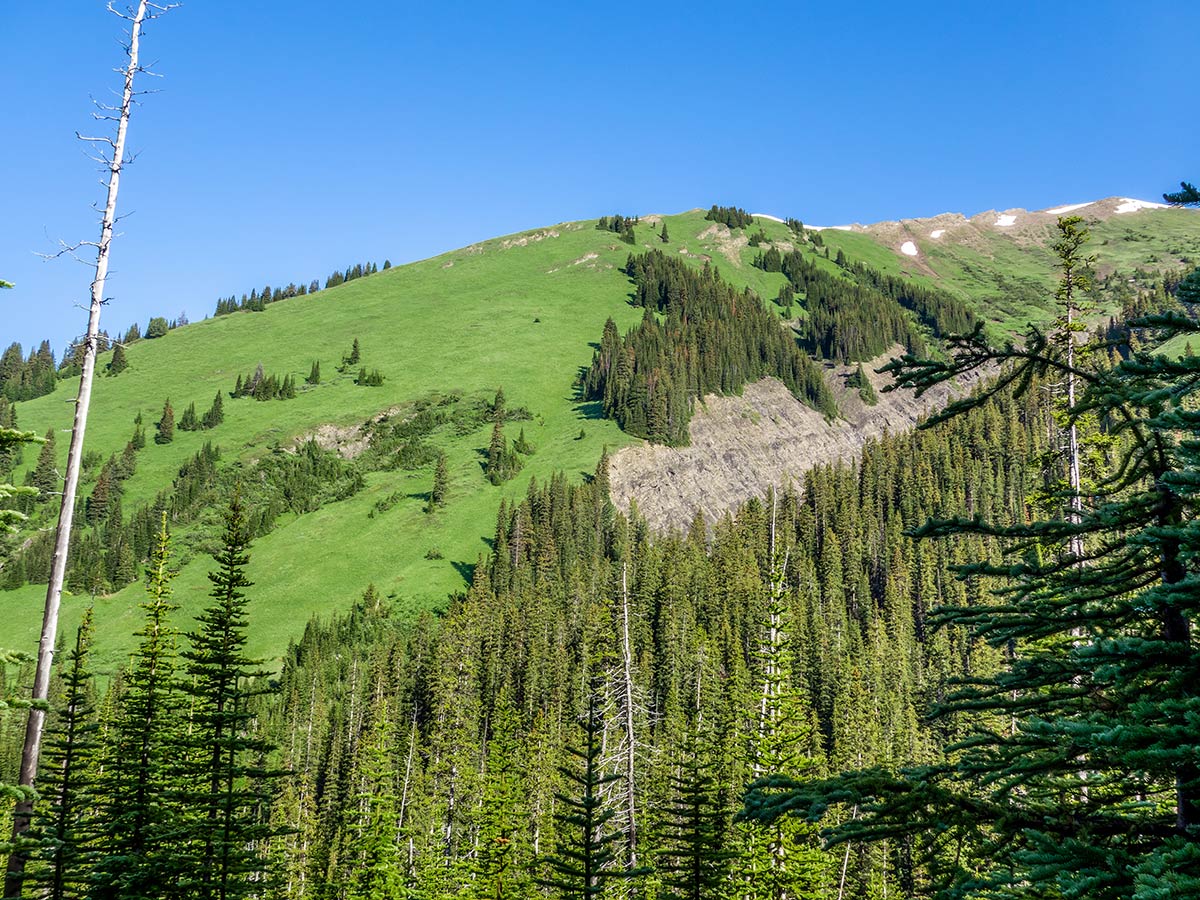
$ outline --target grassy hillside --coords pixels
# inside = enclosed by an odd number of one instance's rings
[[[957,215],[874,225],[852,232],[830,229],[820,232],[826,244],[887,273],[901,273],[933,283],[971,302],[982,317],[1007,332],[1020,332],[1029,321],[1045,322],[1052,318],[1053,289],[1057,281],[1056,259],[1051,247],[1057,234],[1053,215],[1017,211],[1014,227],[995,227],[996,216],[987,213],[968,220]],[[1089,251],[1096,256],[1097,276],[1168,271],[1200,263],[1200,212],[1188,209],[1152,209],[1130,214],[1112,214],[1113,201],[1102,201],[1073,213],[1083,216],[1092,234]],[[900,248],[910,240],[918,255],[906,255]]]
[[[121,499],[125,514],[160,491],[206,440],[220,446],[223,465],[260,456],[324,425],[354,426],[379,413],[439,392],[489,397],[502,385],[510,406],[526,406],[534,419],[510,426],[510,439],[521,426],[536,450],[518,477],[497,488],[484,479],[480,453],[489,445],[490,425],[463,436],[443,427],[430,439],[449,456],[449,504],[432,516],[423,511],[433,469],[368,473],[366,489],[349,499],[288,520],[253,546],[253,652],[276,658],[312,614],[343,608],[370,583],[414,610],[439,607],[458,588],[493,532],[500,498],[523,495],[531,475],[543,480],[560,469],[578,478],[592,471],[605,446],[616,449],[631,439],[575,397],[574,381],[610,315],[622,329],[637,323],[642,313],[628,304],[629,282],[619,270],[631,250],[663,246],[648,224],[637,228],[637,249],[583,221],[493,240],[307,296],[274,303],[259,313],[239,313],[199,322],[130,346],[128,371],[97,379],[86,446],[106,457],[124,447],[141,412],[150,438]],[[151,437],[166,398],[178,414],[192,401],[202,413],[218,390],[230,391],[237,377],[262,364],[266,372],[303,381],[315,359],[321,362],[323,382],[286,401],[225,400],[225,423],[210,432],[177,432],[173,443],[157,446]],[[697,265],[708,255],[732,279],[774,297],[784,279],[749,267],[753,249],[721,245],[699,212],[667,217],[672,250],[692,254]],[[96,601],[99,656],[109,666],[121,660],[139,616],[140,586],[134,585]],[[45,586],[32,585],[0,595],[9,619],[4,644],[29,650],[35,644]],[[39,431],[58,428],[60,461],[65,462],[71,386],[64,384],[53,394],[18,405],[21,426]],[[174,588],[185,613],[204,603],[206,558],[185,563]],[[385,375],[383,387],[361,387],[335,369],[355,338],[362,344],[362,364]],[[63,627],[74,621],[90,598],[68,597]],[[375,504],[399,492],[401,502],[371,517]],[[768,222],[764,227],[781,240],[787,228]],[[27,467],[37,453],[26,451]]]
[[[253,547],[253,652],[276,659],[310,616],[343,609],[371,582],[413,612],[441,607],[449,593],[464,588],[471,567],[492,535],[500,499],[524,495],[531,475],[542,481],[559,470],[578,480],[592,471],[605,446],[615,449],[632,441],[592,405],[577,401],[574,383],[611,315],[623,332],[643,315],[629,303],[630,284],[620,269],[629,253],[655,247],[679,254],[696,266],[710,260],[734,284],[751,287],[766,299],[776,297],[786,278],[750,266],[758,250],[747,239],[760,230],[784,250],[796,240],[784,224],[760,218],[746,230],[730,232],[693,213],[644,219],[633,247],[587,220],[493,240],[305,296],[187,326],[128,348],[129,370],[97,381],[86,445],[104,457],[122,450],[140,412],[150,435],[168,397],[178,416],[191,401],[202,414],[214,396],[261,363],[266,373],[303,379],[319,360],[324,381],[288,401],[225,400],[225,424],[207,432],[179,432],[168,445],[146,444],[121,499],[125,514],[156,496],[206,440],[220,446],[223,466],[281,451],[324,424],[350,429],[387,410],[402,418],[420,400],[461,394],[463,404],[489,397],[502,385],[511,407],[526,406],[533,418],[509,427],[510,440],[521,426],[536,450],[518,477],[498,487],[485,480],[482,463],[491,431],[486,423],[466,433],[440,427],[428,440],[447,454],[450,476],[449,505],[432,515],[423,511],[433,468],[370,472],[359,494],[304,515],[286,517]],[[973,302],[990,321],[1009,325],[1037,316],[1055,278],[1046,242],[1002,234],[958,242],[919,238],[920,257],[901,255],[878,233],[822,231],[827,248],[882,270],[950,288]],[[1123,216],[1097,225],[1095,248],[1105,265],[1123,269],[1200,253],[1200,215],[1166,211]],[[111,669],[123,658],[138,622],[141,587],[137,584],[96,600],[99,661]],[[0,594],[8,616],[4,645],[29,651],[35,644],[45,586],[32,585]],[[60,462],[64,460],[72,387],[63,385],[51,395],[18,405],[19,422],[27,429],[58,428]],[[176,588],[182,622],[205,603],[207,558],[182,561]],[[335,369],[357,337],[364,366],[385,375],[382,387],[361,387]],[[89,598],[67,597],[63,627],[75,621]],[[1002,287],[1013,282],[1027,285],[1015,301]],[[818,251],[809,249],[822,267],[840,271]],[[672,240],[665,245],[657,238],[665,219]]]

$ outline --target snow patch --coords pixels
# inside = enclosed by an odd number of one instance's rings
[[[824,226],[806,225],[805,226],[806,230],[815,230],[819,231],[826,230],[853,231],[854,226],[850,225]]]
[[[1096,201],[1089,201],[1089,202],[1070,204],[1044,210],[1046,214],[1059,215],[1068,213],[1091,205]]]
[[[1003,215],[999,215],[994,224],[995,227],[1009,227],[1015,224],[1016,220],[1016,216],[1011,214],[1005,214]]]
[[[900,251],[904,254],[908,256],[914,257],[918,255],[918,250],[914,242],[910,240],[903,243],[900,248]]]
[[[760,218],[780,223],[784,223],[784,219],[772,215],[761,213],[752,213],[751,218]]]
[[[1163,209],[1168,208],[1168,204],[1147,201],[1131,198],[1120,198],[1122,202],[1115,208],[1115,213],[1120,214],[1131,213],[1146,209]]]
[[[930,234],[931,239],[940,239],[945,232],[945,229],[934,229]]]

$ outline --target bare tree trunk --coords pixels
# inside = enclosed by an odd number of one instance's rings
[[[622,643],[623,653],[622,716],[626,739],[624,766],[626,813],[628,817],[627,844],[630,870],[637,868],[637,828],[636,809],[635,764],[637,746],[635,727],[635,695],[633,679],[633,666],[629,627],[630,610],[627,583],[627,564],[622,565]]]
[[[47,593],[32,696],[35,705],[29,709],[18,784],[32,789],[36,779],[57,630],[62,589],[64,584],[78,483],[97,352],[97,338],[116,214],[116,207],[121,172],[124,165],[127,129],[135,94],[133,88],[135,75],[143,70],[139,65],[139,42],[144,21],[167,8],[140,0],[133,17],[117,12],[110,3],[108,9],[131,22],[121,104],[119,108],[101,107],[118,115],[96,114],[99,120],[115,120],[117,124],[116,138],[80,138],[85,141],[109,145],[109,154],[104,160],[109,172],[106,204],[102,214],[100,242],[80,244],[96,248],[96,260],[80,381]],[[33,800],[23,800],[15,807],[12,834],[13,843],[17,846],[10,855],[5,881],[4,897],[20,897],[27,855],[19,846],[32,821]]]

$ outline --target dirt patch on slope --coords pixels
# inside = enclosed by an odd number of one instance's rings
[[[863,366],[880,397],[876,406],[867,406],[845,382],[854,367],[830,367],[827,376],[837,395],[843,418],[831,423],[796,399],[782,383],[771,377],[746,387],[741,397],[707,396],[689,425],[691,445],[680,449],[648,444],[623,448],[611,460],[610,479],[614,502],[625,511],[635,498],[640,512],[655,530],[685,529],[699,510],[710,523],[754,497],[761,497],[769,487],[801,482],[806,471],[819,464],[854,458],[867,440],[913,427],[923,416],[968,389],[974,381],[954,387],[940,386],[918,399],[909,391],[881,393],[890,378],[873,372],[900,351],[900,347]]]

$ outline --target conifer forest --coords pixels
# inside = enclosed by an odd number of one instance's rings
[[[126,134],[171,135],[157,109],[194,96],[150,89],[156,40],[182,61],[188,48],[161,35],[188,21],[177,3],[108,4],[124,29],[114,99],[96,101],[98,138],[78,133],[100,166],[99,236],[55,250],[88,266],[77,324],[8,313],[39,302],[13,274],[0,291],[0,733],[0,861],[8,900],[1200,900],[1200,230],[1200,191],[1188,181],[1152,202],[1130,198],[825,227],[716,203],[669,215],[624,210],[479,241],[494,220],[483,215],[458,250],[403,249],[404,259],[326,236],[332,259],[256,244],[252,272],[206,257],[226,287],[201,273],[123,308],[122,268],[149,265],[120,243],[138,153]],[[357,191],[325,190],[306,229],[352,235],[381,199],[399,235],[444,227],[434,208],[397,201],[348,98],[338,124],[355,133]],[[629,169],[632,152],[665,155],[638,104],[623,99],[632,130],[607,134],[599,160]],[[719,142],[728,161],[703,165],[749,167],[751,133],[705,123],[688,140]],[[265,199],[294,191],[284,164],[261,170],[260,232],[270,232]],[[463,172],[463,143],[428,162],[448,196]],[[557,162],[511,160],[536,212],[533,168],[557,185]],[[458,61],[482,26],[462,18],[439,51]],[[206,316],[165,314],[202,285]],[[773,123],[792,107],[782,94],[751,101]],[[423,180],[391,131],[398,178]],[[159,184],[136,199],[184,215]],[[341,66],[351,55],[328,34],[314,44]],[[731,25],[724,64],[748,51]],[[520,44],[531,72],[560,71]],[[832,200],[808,180],[819,222]],[[287,27],[310,42],[301,2]],[[479,148],[496,124],[479,112]],[[793,202],[776,169],[768,187]],[[413,80],[413,97],[445,88]],[[646,70],[668,85],[672,66]],[[742,91],[762,94],[762,71]]]

